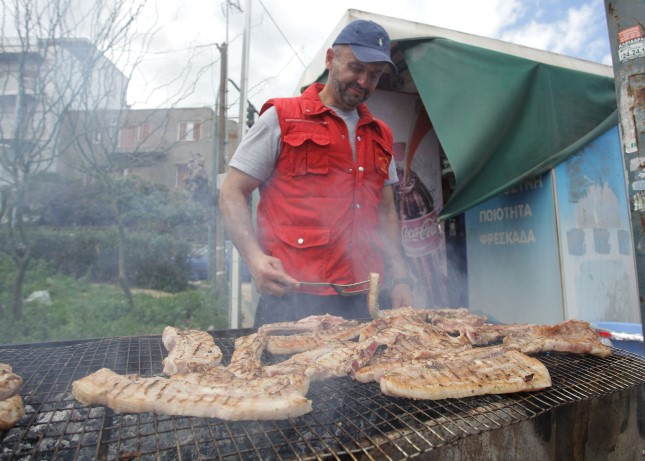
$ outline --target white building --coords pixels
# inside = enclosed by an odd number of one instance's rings
[[[125,107],[127,80],[123,73],[90,42],[84,39],[32,40],[4,38],[0,40],[0,185],[10,185],[26,174],[32,174],[39,171],[56,171],[56,141],[61,120],[68,110],[96,110],[121,109]]]

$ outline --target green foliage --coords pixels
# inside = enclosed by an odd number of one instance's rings
[[[140,229],[153,230],[163,233],[172,233],[173,229],[183,225],[194,226],[205,225],[207,214],[204,208],[191,199],[190,194],[184,190],[177,190],[169,191],[162,187],[139,181],[135,182],[124,182],[119,197],[119,208],[122,214],[122,220],[127,227]]]
[[[188,328],[226,328],[226,317],[220,310],[227,306],[226,299],[192,287],[188,282],[191,246],[207,241],[209,208],[185,191],[172,191],[136,177],[118,178],[108,182],[84,185],[77,181],[62,179],[54,173],[43,173],[28,177],[21,194],[13,193],[11,205],[22,213],[26,239],[16,243],[7,237],[14,227],[0,226],[0,343],[16,343],[118,335],[157,334],[168,324]],[[23,299],[35,291],[47,291],[52,299],[53,305],[45,305],[34,302],[25,303],[21,320],[13,320],[11,313],[13,283],[17,268],[7,255],[26,254],[25,249],[32,249],[32,257],[23,289]],[[115,202],[119,220],[125,226],[127,274],[134,293],[134,310],[130,309],[122,291],[116,284],[118,272],[118,237],[116,229]],[[136,288],[162,290],[171,296],[154,297],[136,292]]]
[[[32,222],[37,225],[67,227],[80,226],[107,226],[112,225],[114,221],[104,188],[95,184],[84,185],[78,180],[64,179],[54,173],[41,173],[30,178],[26,188],[27,192],[24,197],[24,208],[29,209],[32,216]]]
[[[169,190],[162,186],[154,184],[137,177],[115,178],[112,189],[108,190],[106,185],[99,183],[84,185],[77,181],[64,180],[52,173],[40,174],[31,181],[25,203],[38,225],[57,227],[77,227],[82,226],[103,227],[115,225],[115,219],[111,203],[115,198],[119,211],[121,220],[129,231],[151,232],[174,235],[179,238],[189,227],[193,233],[199,235],[201,241],[205,241],[208,212],[204,206],[192,199],[190,194],[183,190]]]
[[[100,258],[101,249],[116,246],[116,239],[113,232],[109,232],[97,230],[69,229],[71,230],[39,228],[31,233],[34,244],[33,253],[35,260],[47,261],[54,271],[75,277],[82,277],[90,274]],[[101,280],[112,280],[113,279],[96,277],[96,281]]]
[[[86,277],[95,282],[116,282],[118,274],[118,248],[116,231],[77,228],[68,230],[39,228],[31,233],[35,246],[33,252],[34,258],[45,260],[56,272],[75,277]],[[126,260],[130,282],[137,287],[175,292],[184,290],[188,287],[190,245],[187,241],[180,240],[168,235],[141,233],[129,233],[127,237]]]
[[[137,235],[128,241],[128,258],[130,269],[130,278],[136,286],[174,292],[185,290],[188,284],[190,244],[184,242],[180,242],[170,237],[163,235]]]
[[[170,325],[182,328],[207,329],[224,329],[228,326],[227,313],[228,302],[225,294],[213,296],[209,288],[193,288],[174,295],[165,293],[161,296],[135,292],[135,310],[130,310],[120,288],[112,286],[91,284],[85,281],[57,275],[44,263],[34,265],[27,275],[25,292],[48,291],[52,302],[51,306],[34,301],[25,303],[22,320],[9,322],[6,315],[0,325],[0,344],[11,344],[115,336],[126,336],[150,334],[160,334],[165,326]],[[12,267],[0,258],[0,281],[11,277]],[[0,305],[7,305],[8,293],[0,289]]]

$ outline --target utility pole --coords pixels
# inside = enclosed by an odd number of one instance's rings
[[[221,69],[219,93],[219,108],[217,117],[218,121],[218,180],[224,172],[228,136],[227,129],[227,84],[228,66],[227,62],[228,48],[228,43],[221,44]],[[219,288],[225,286],[225,253],[223,220],[219,211],[219,206],[217,206],[217,225],[216,240],[217,244],[216,267],[216,283]]]
[[[614,72],[623,156],[623,160],[626,173],[637,271],[641,320],[645,331],[645,182],[643,178],[645,174],[645,112],[645,2],[641,0],[605,0],[605,6]]]
[[[248,98],[248,73],[251,23],[251,12],[252,0],[247,0],[245,4],[245,23],[243,39],[242,62],[240,86],[239,90],[240,94],[238,128],[238,143],[241,143],[245,132],[245,123],[244,123]],[[229,303],[229,316],[231,328],[239,328],[240,324],[241,302],[241,282],[240,278],[241,266],[241,262],[239,253],[235,247],[232,248],[231,281]]]
[[[227,75],[227,43],[218,46],[220,53],[220,84],[216,107],[216,134],[217,144],[214,150],[211,173],[212,181],[212,188],[213,214],[211,222],[211,230],[209,237],[209,277],[214,294],[225,286],[226,273],[225,260],[224,226],[218,204],[219,194],[219,179],[224,171],[224,161],[226,153],[227,139],[226,121],[227,113],[226,89]]]

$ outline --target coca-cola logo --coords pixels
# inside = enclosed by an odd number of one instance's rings
[[[401,223],[401,239],[403,248],[407,256],[413,257],[424,256],[436,250],[439,245],[439,234],[436,220],[437,214],[436,210],[418,218],[409,220],[403,220]]]

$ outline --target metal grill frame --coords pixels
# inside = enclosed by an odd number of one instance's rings
[[[313,403],[313,411],[307,415],[283,421],[237,422],[209,418],[181,417],[153,414],[118,414],[104,407],[82,405],[71,397],[71,383],[105,366],[121,374],[137,373],[146,376],[162,375],[162,360],[166,354],[159,335],[6,346],[0,346],[0,362],[10,363],[24,381],[22,392],[26,413],[16,426],[0,435],[0,460],[135,459],[256,459],[260,460],[313,459],[406,459],[455,442],[460,439],[522,422],[566,404],[609,394],[645,383],[645,359],[615,348],[613,356],[606,358],[555,353],[537,354],[550,372],[553,386],[544,391],[432,401],[419,401],[383,396],[377,383],[361,384],[344,377],[312,383],[308,395]],[[235,338],[255,330],[229,330],[211,333],[224,354],[224,365],[231,357]],[[262,360],[274,364],[282,358],[265,353]]]

